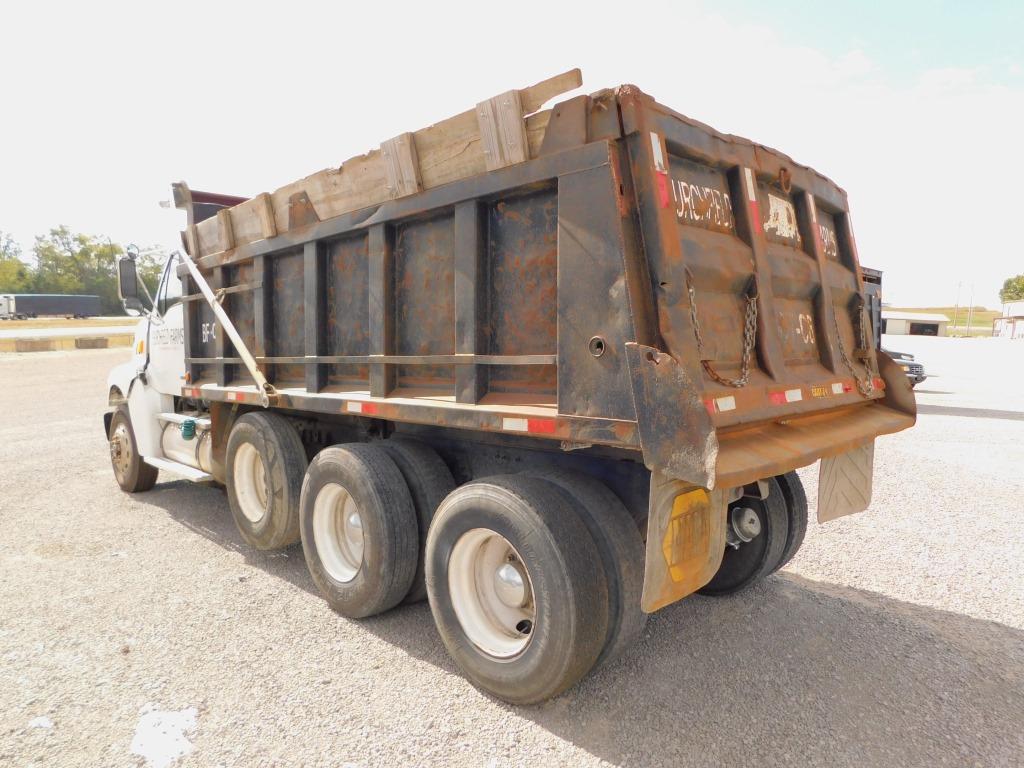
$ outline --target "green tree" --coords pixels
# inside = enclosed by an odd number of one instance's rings
[[[1024,300],[1024,273],[1016,276],[1007,278],[1004,282],[1003,286],[999,293],[1000,299],[1003,303]]]
[[[31,275],[29,267],[21,258],[21,248],[10,234],[0,232],[0,293],[23,293],[29,291],[31,286]]]
[[[120,314],[122,310],[117,294],[116,265],[118,257],[124,254],[124,248],[108,239],[72,232],[66,225],[51,229],[46,236],[37,236],[33,250],[36,258],[32,284],[35,291],[41,293],[80,293],[98,295],[101,299],[102,313],[107,314]],[[158,248],[148,248],[139,256],[139,273],[150,289],[154,291],[165,256]]]

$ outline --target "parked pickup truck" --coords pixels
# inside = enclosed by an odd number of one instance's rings
[[[915,361],[914,355],[907,353],[897,352],[890,350],[883,350],[884,353],[894,360],[897,364],[905,373],[912,388],[928,379],[923,364]]]
[[[223,483],[241,539],[262,550],[301,543],[312,578],[333,610],[355,619],[427,598],[441,639],[459,667],[476,685],[512,703],[527,704],[552,697],[636,643],[648,614],[689,594],[728,595],[756,583],[786,564],[803,542],[809,508],[795,469],[821,461],[816,515],[824,522],[868,507],[875,437],[909,428],[915,422],[915,400],[903,371],[874,344],[845,192],[825,177],[774,150],[721,133],[677,113],[630,85],[564,100],[543,112],[544,102],[580,85],[579,70],[487,100],[455,118],[385,141],[380,149],[248,201],[174,186],[176,205],[186,212],[185,250],[169,258],[153,300],[147,300],[130,255],[119,262],[120,293],[127,309],[140,315],[132,359],[110,372],[105,420],[115,478],[127,493],[149,490],[161,471],[195,481]]]

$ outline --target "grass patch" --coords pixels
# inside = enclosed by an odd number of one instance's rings
[[[128,316],[121,317],[72,319],[60,318],[42,318],[22,320],[6,320],[0,321],[0,329],[41,329],[54,328],[97,327],[130,326],[135,324],[138,319]]]

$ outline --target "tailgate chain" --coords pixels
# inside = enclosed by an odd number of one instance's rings
[[[697,314],[696,296],[690,275],[687,273],[687,285],[690,302],[690,314],[701,364],[708,375],[720,384],[735,388],[741,388],[747,385],[749,378],[751,357],[756,338],[757,308],[757,289],[756,278],[752,276],[746,292],[746,304],[743,335],[743,347],[739,379],[729,379],[722,377],[712,366],[710,360],[704,357],[704,342]]]
[[[864,311],[863,297],[857,295],[858,302],[855,309],[856,317],[851,314],[851,321],[859,340],[859,349],[861,353],[865,376],[861,378],[858,374],[845,348],[839,326],[834,301],[832,305],[832,313],[839,350],[843,361],[854,380],[861,395],[868,398],[875,390],[871,367],[870,351],[865,326],[863,319]]]

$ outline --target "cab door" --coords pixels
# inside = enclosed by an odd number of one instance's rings
[[[181,262],[177,255],[172,255],[165,266],[156,297],[156,310],[151,319],[149,331],[149,361],[147,372],[152,387],[161,394],[178,396],[185,381],[185,366],[184,325],[182,297],[182,283],[176,269]]]

